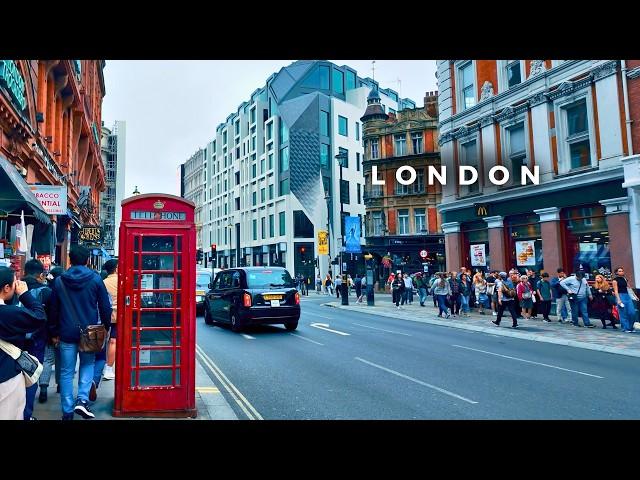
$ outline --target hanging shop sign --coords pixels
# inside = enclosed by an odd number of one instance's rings
[[[99,244],[102,240],[103,232],[100,226],[90,226],[84,226],[80,229],[78,238],[82,242],[86,244]]]
[[[20,111],[24,110],[26,106],[25,87],[25,83],[14,61],[12,60],[0,60],[0,84],[8,90],[12,97],[13,101]]]
[[[328,247],[328,232],[325,230],[319,230],[318,233],[318,254],[321,255],[327,255],[329,254]]]
[[[31,185],[30,188],[33,193],[42,206],[45,212],[50,215],[64,215],[67,211],[67,186],[35,185]]]

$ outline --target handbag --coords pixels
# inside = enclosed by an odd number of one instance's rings
[[[575,302],[577,298],[577,294],[578,294],[582,286],[582,279],[580,282],[580,285],[577,292],[568,294],[568,298],[570,302]]]
[[[20,350],[19,348],[10,343],[0,339],[0,347],[5,353],[14,359],[22,371],[25,381],[26,388],[36,384],[43,370],[43,366],[37,358],[25,351]]]
[[[65,287],[64,283],[61,278],[60,281],[61,289],[66,300],[69,304],[73,315],[80,332],[80,340],[78,346],[78,351],[86,353],[96,353],[102,351],[105,345],[106,337],[106,329],[103,324],[95,325],[89,325],[83,329],[80,325],[74,304],[71,302]]]

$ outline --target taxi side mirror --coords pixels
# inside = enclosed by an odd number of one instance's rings
[[[213,289],[213,283],[209,283],[208,286],[209,289]]]

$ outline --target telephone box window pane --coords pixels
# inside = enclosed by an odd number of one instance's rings
[[[133,289],[138,289],[139,287],[139,275],[136,273],[135,272],[133,279]]]
[[[140,237],[136,236],[134,238],[134,251],[139,251],[140,247],[139,238]]]
[[[141,293],[141,308],[170,308],[179,307],[181,298],[180,294],[176,294],[175,303],[172,293],[153,293],[150,292],[146,293]]]
[[[140,331],[140,345],[157,346],[169,346],[173,344],[173,340],[172,329],[160,330],[146,330],[144,329]]]
[[[140,311],[141,319],[141,327],[173,327],[173,312],[156,312]]]
[[[136,350],[132,350],[132,367],[137,367],[136,362],[139,353],[140,367],[149,366],[160,366],[173,367],[173,349],[153,350],[149,350],[141,349],[140,351]],[[180,350],[176,350],[176,366],[179,366],[180,356]]]
[[[177,250],[178,252],[182,252],[182,237],[180,236],[178,237],[177,238]]]
[[[172,369],[163,369],[159,370],[139,370],[139,387],[150,386],[173,386],[173,373]]]
[[[174,237],[170,236],[144,236],[142,242],[142,250],[148,252],[174,252]]]
[[[155,273],[153,274],[142,274],[141,276],[140,289],[144,290],[155,289],[165,289],[174,290],[174,273]],[[177,279],[176,289],[180,291],[181,285],[181,275],[176,275]]]
[[[177,269],[180,270],[182,265],[181,256],[174,257],[173,255],[150,255],[142,254],[142,270],[174,270],[174,258],[177,258]],[[134,268],[137,268],[137,255],[134,258]]]

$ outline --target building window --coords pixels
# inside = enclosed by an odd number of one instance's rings
[[[414,193],[423,193],[425,189],[424,178],[424,169],[420,168],[421,169],[416,169],[416,179],[413,185],[414,191]]]
[[[398,235],[405,235],[409,234],[409,218],[408,209],[399,209],[398,212]]]
[[[413,133],[411,136],[412,138],[413,154],[419,154],[423,153],[423,136],[422,132],[418,133]]]
[[[475,105],[475,84],[473,63],[470,61],[458,68],[459,99],[460,110],[465,110]]]
[[[288,178],[280,181],[280,196],[286,195],[289,194],[289,180]]]
[[[415,233],[418,234],[427,232],[426,221],[426,211],[423,207],[418,209],[414,209],[415,227]]]
[[[332,82],[333,86],[333,92],[337,94],[344,94],[344,76],[343,72],[335,68],[333,70]]]
[[[240,134],[240,123],[239,121],[240,120],[236,121],[234,127],[235,125],[235,136],[241,135]]]
[[[264,203],[266,200],[266,189],[262,187],[260,193],[261,203]]]
[[[272,184],[271,183],[268,187],[268,196],[269,200],[272,200],[274,197],[274,185]]]
[[[253,163],[252,166],[252,178],[256,178],[257,176],[257,164]]]
[[[280,125],[279,136],[279,141],[281,145],[289,140],[289,130],[286,125],[284,121],[281,119],[279,125]]]
[[[406,136],[404,135],[394,135],[395,156],[402,156],[406,155]]]
[[[253,124],[256,122],[256,109],[255,107],[251,109],[250,114],[250,123]]]
[[[327,144],[321,144],[320,165],[324,168],[328,168],[329,164],[329,145]]]
[[[406,195],[412,192],[413,188],[412,185],[407,185],[401,184],[396,178],[395,183],[395,191],[396,195]],[[406,171],[402,172],[401,176],[403,180],[409,180],[410,176],[410,172]],[[395,173],[394,176],[395,179]]]
[[[279,212],[279,235],[284,235],[286,234],[286,230],[285,217],[286,212]]]
[[[329,113],[325,111],[320,111],[320,134],[325,136],[329,136]]]
[[[275,218],[273,214],[270,214],[269,217],[269,236],[270,238],[274,237],[275,233]]]
[[[345,204],[349,204],[350,203],[349,198],[350,200],[349,189],[349,181],[347,180],[341,180],[340,183],[340,193],[341,203]]]
[[[355,137],[358,142],[360,139],[360,126],[359,122],[355,122]]]
[[[252,206],[256,206],[257,202],[257,192],[253,191],[255,192],[252,192]]]
[[[346,91],[357,88],[356,87],[356,76],[354,72],[347,70],[346,73]]]
[[[266,237],[266,219],[267,218],[263,217],[261,219],[261,239],[265,239]]]
[[[510,163],[510,168],[512,183],[514,185],[520,185],[521,181],[521,166],[526,165],[527,163],[525,137],[524,121],[512,127],[506,129],[508,145],[508,155]]]
[[[379,143],[378,139],[371,139],[370,142],[370,159],[378,159],[379,157],[379,151],[378,146],[379,148]]]
[[[223,140],[223,145],[227,146],[227,133],[226,129],[223,133],[223,134],[222,138],[223,136],[222,142]]]
[[[347,118],[340,116],[338,116],[338,132],[339,134],[344,136],[348,136],[348,122]]]
[[[523,82],[522,62],[519,60],[507,60],[505,66],[505,77],[506,82],[505,85],[507,89],[519,84]]]
[[[471,166],[478,170],[477,142],[474,140],[461,144],[460,155],[460,165],[465,166]],[[479,191],[478,181],[477,181],[470,185],[460,185],[460,191],[463,196],[466,189],[466,194],[475,193]],[[480,172],[478,172],[478,177],[480,177]]]
[[[565,254],[566,262],[572,271],[583,270],[593,276],[596,270],[606,277],[611,271],[611,261],[609,247],[609,230],[605,213],[605,208],[601,205],[566,208],[561,211],[561,217],[564,222]]]
[[[583,99],[563,109],[566,123],[566,141],[568,149],[569,160],[568,171],[591,166],[591,153],[588,116],[586,100]]]
[[[361,185],[359,184],[357,184],[357,203],[360,204],[362,203],[361,198]]]
[[[257,226],[257,219],[253,219],[252,222],[252,227],[253,239],[254,241],[258,239]]]
[[[267,140],[271,140],[272,139],[273,127],[273,122],[271,122],[267,124]]]
[[[263,157],[260,161],[261,168],[260,169],[260,173],[263,174],[265,173],[266,161]]]
[[[270,171],[273,167],[273,153],[270,153],[268,156],[268,168]]]
[[[373,235],[375,236],[379,236],[383,235],[383,229],[382,212],[380,211],[376,211],[372,213],[373,225]]]
[[[349,166],[349,152],[348,150],[341,147],[339,147],[339,153],[340,155],[344,155],[343,160],[343,168],[348,168]]]
[[[286,171],[289,170],[289,152],[288,147],[285,147],[280,150],[279,165],[279,172],[281,173]]]
[[[360,153],[358,152],[356,152],[356,163],[357,171],[360,171],[361,162],[360,161]]]

